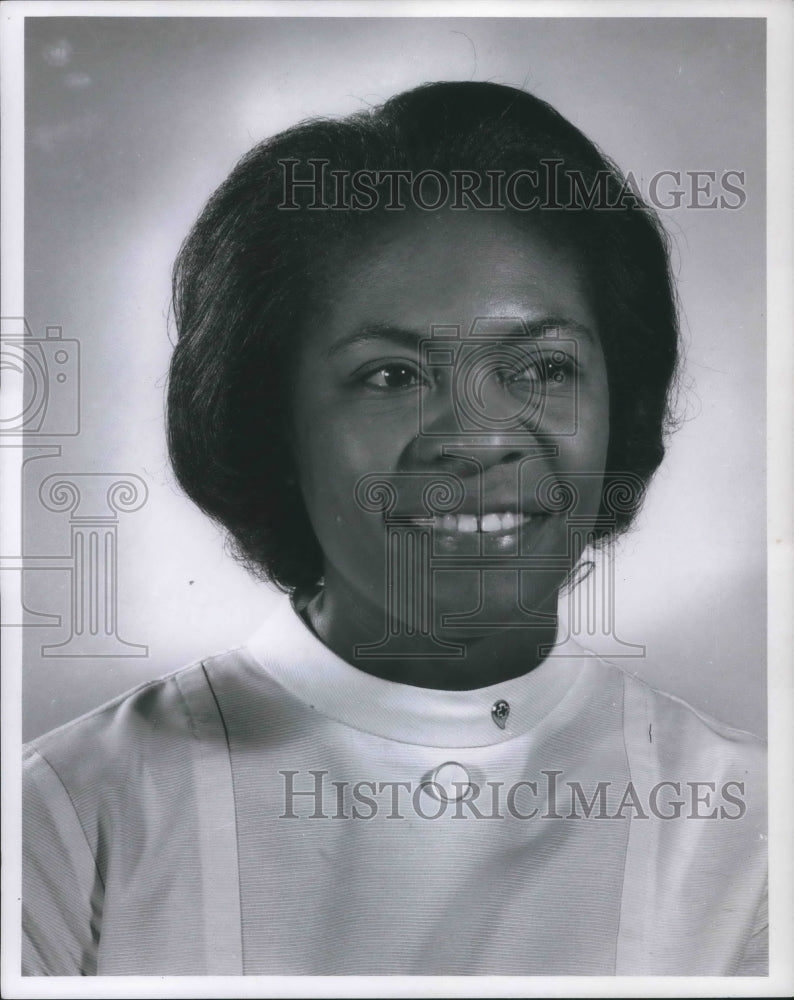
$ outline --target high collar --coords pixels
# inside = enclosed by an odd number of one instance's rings
[[[363,732],[405,743],[441,747],[479,747],[501,744],[539,726],[562,702],[574,697],[594,667],[593,658],[571,640],[556,645],[546,659],[528,674],[482,688],[461,691],[424,688],[382,679],[348,664],[323,644],[304,622],[286,597],[245,646],[256,663],[290,694],[321,714]],[[510,708],[503,730],[493,720],[492,707],[499,701],[507,702]]]

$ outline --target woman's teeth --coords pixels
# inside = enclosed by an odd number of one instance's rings
[[[434,529],[450,533],[493,533],[513,529],[531,520],[530,515],[518,515],[511,512],[489,513],[479,516],[464,514],[448,514],[434,517],[432,524]]]

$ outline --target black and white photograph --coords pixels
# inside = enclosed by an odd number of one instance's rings
[[[792,873],[791,494],[791,7],[754,3],[8,3],[3,6],[2,573],[3,621],[3,996],[782,996],[791,994]]]

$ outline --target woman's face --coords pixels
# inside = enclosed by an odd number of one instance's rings
[[[609,432],[607,374],[583,265],[569,246],[544,230],[521,228],[496,214],[448,212],[392,219],[353,256],[333,255],[324,272],[326,290],[302,333],[293,394],[292,430],[298,476],[308,513],[324,555],[326,588],[337,584],[369,607],[386,608],[398,578],[410,590],[423,586],[432,595],[435,616],[475,611],[497,627],[526,620],[528,610],[548,610],[577,555],[571,532],[587,532],[598,511]],[[387,520],[395,536],[431,532],[426,557],[402,559],[399,541],[387,557]],[[365,498],[362,479],[375,475],[389,484],[397,500],[387,517]],[[552,514],[546,509],[555,483],[568,483],[578,496],[574,508]],[[426,486],[443,481],[456,493],[450,504],[427,498]]]

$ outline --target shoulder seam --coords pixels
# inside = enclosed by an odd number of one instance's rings
[[[29,749],[41,754],[41,747],[50,737],[64,733],[86,721],[116,708],[126,701],[146,690],[175,680],[179,675],[195,669],[202,669],[205,662],[213,656],[196,660],[159,677],[153,678],[125,691],[100,705],[30,740],[23,745],[23,752]],[[236,648],[216,655],[221,656],[238,651]]]
[[[624,681],[634,682],[658,696],[677,705],[696,718],[708,728],[717,735],[734,735],[748,738],[762,746],[766,747],[767,741],[756,734],[724,722],[692,705],[681,697],[672,693],[655,687],[643,678],[630,672],[623,667],[609,660],[601,660],[624,676]]]

